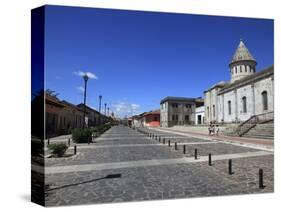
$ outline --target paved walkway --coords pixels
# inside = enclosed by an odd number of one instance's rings
[[[233,143],[240,144],[253,147],[258,147],[269,150],[273,150],[274,141],[273,140],[263,139],[257,139],[241,137],[225,136],[221,135],[217,136],[211,136],[206,133],[193,132],[189,131],[187,132],[183,130],[177,130],[169,128],[164,128],[160,127],[162,128],[151,128],[149,129],[165,132],[170,132],[176,135],[192,136],[192,137],[196,138],[212,140],[219,141],[229,142]]]
[[[77,155],[66,158],[50,158],[45,160],[46,167],[32,166],[33,173],[45,173],[46,192],[45,197],[47,206],[115,202],[163,199],[225,195],[273,192],[273,153],[269,151],[261,151],[255,148],[251,148],[213,141],[182,135],[173,137],[175,133],[145,129],[146,131],[155,133],[162,138],[160,142],[134,130],[123,126],[115,126],[105,133],[92,144],[78,144],[77,149]],[[258,168],[264,169],[264,182],[266,186],[263,190],[258,188]],[[234,174],[228,175],[228,159],[233,159],[233,166]],[[212,166],[208,166],[208,156],[211,152],[212,156]],[[198,160],[194,159],[195,148],[198,152]],[[163,138],[170,141],[170,148],[167,143],[163,144]],[[73,153],[72,147],[68,149],[69,154]],[[183,152],[183,145],[186,145],[185,154]],[[174,146],[176,141],[178,145],[178,150]]]

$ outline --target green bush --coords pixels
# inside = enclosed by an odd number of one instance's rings
[[[90,128],[85,128],[83,129],[77,128],[72,131],[72,138],[74,142],[79,143],[88,143],[88,140],[91,139],[92,131]]]
[[[62,143],[56,143],[48,145],[48,147],[51,151],[52,149],[52,154],[56,156],[57,157],[62,157],[66,151],[67,149],[68,148],[66,144]]]

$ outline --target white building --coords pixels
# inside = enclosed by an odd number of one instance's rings
[[[272,114],[273,118],[274,104],[274,70],[273,66],[260,71],[256,73],[256,67],[257,63],[241,39],[238,47],[229,65],[231,78],[230,82],[219,82],[204,92],[205,96],[205,119],[207,124],[211,122],[222,123],[239,123],[248,120],[250,117],[262,114]]]
[[[197,125],[201,125],[205,123],[205,107],[203,106],[199,106],[201,107],[196,107],[195,110],[195,124]]]

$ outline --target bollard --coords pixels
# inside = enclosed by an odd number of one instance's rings
[[[210,153],[209,156],[209,166],[212,166],[211,155]]]
[[[259,169],[259,187],[260,189],[264,189],[265,187],[263,183],[263,169]]]
[[[197,149],[195,149],[195,154],[194,155],[196,161],[197,158],[197,152],[198,154]]]
[[[183,154],[186,154],[186,145],[183,145]]]
[[[68,146],[70,146],[70,138],[68,138]]]
[[[175,142],[175,150],[177,150],[177,142]]]
[[[159,135],[159,142],[161,142],[161,137]]]
[[[48,139],[47,142],[48,146],[50,143],[50,139]]]
[[[163,144],[165,144],[165,138],[163,138]]]
[[[232,167],[232,159],[229,159],[228,165],[228,169],[229,175],[232,175],[233,174]]]
[[[78,146],[74,145],[74,155],[76,155],[77,151],[77,147]]]
[[[170,139],[168,142],[168,146],[170,147],[171,146],[170,143]]]
[[[155,140],[157,140],[157,134],[155,137]]]

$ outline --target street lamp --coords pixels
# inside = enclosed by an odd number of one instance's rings
[[[105,103],[104,106],[105,106],[104,111],[105,117],[106,115],[106,109],[107,103]]]
[[[83,77],[84,81],[84,104],[83,119],[83,128],[85,127],[85,123],[86,119],[85,121],[86,115],[86,96],[87,86],[87,82],[89,78],[87,74],[86,73]]]
[[[109,112],[110,108],[108,106],[107,110],[108,108],[108,115],[109,117]]]
[[[102,95],[99,95],[99,124],[101,124],[101,105]]]

